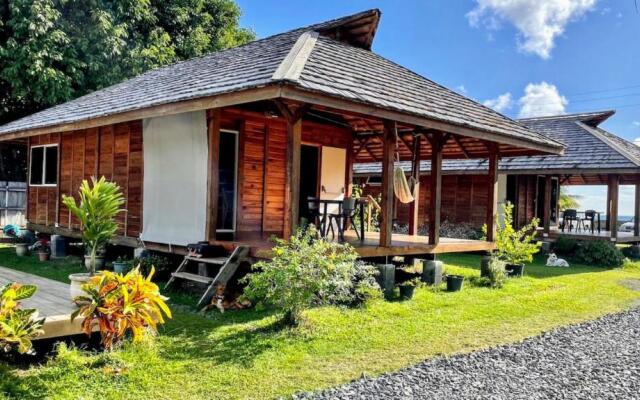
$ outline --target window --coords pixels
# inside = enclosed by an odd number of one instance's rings
[[[57,184],[58,174],[58,145],[48,145],[46,146],[37,146],[31,148],[30,167],[30,185],[47,185],[54,186]]]

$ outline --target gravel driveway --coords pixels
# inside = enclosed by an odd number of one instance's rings
[[[626,312],[607,316],[597,320],[552,331],[516,344],[503,346],[470,354],[430,360],[398,372],[381,376],[375,379],[364,379],[320,393],[299,395],[299,399],[533,399],[640,399],[640,308]]]

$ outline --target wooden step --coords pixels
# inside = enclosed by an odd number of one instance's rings
[[[189,256],[187,256],[187,259],[196,262],[206,263],[209,264],[224,265],[230,257],[222,257],[204,258]]]
[[[175,278],[183,279],[202,283],[209,284],[213,282],[214,278],[186,272],[175,272],[171,274]]]

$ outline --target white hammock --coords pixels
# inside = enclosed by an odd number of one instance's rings
[[[411,189],[405,175],[403,169],[399,167],[394,167],[394,191],[395,195],[401,203],[405,204],[410,203],[414,201],[414,197]]]

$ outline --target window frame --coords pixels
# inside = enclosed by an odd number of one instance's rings
[[[29,159],[28,182],[29,187],[57,187],[59,182],[60,155],[59,144],[55,143],[55,144],[38,145],[34,145],[30,147],[29,152]],[[46,184],[46,166],[47,148],[56,147],[57,156],[56,171],[56,183],[52,184]],[[32,166],[33,158],[32,156],[34,148],[43,148],[42,165],[42,184],[31,184]]]

